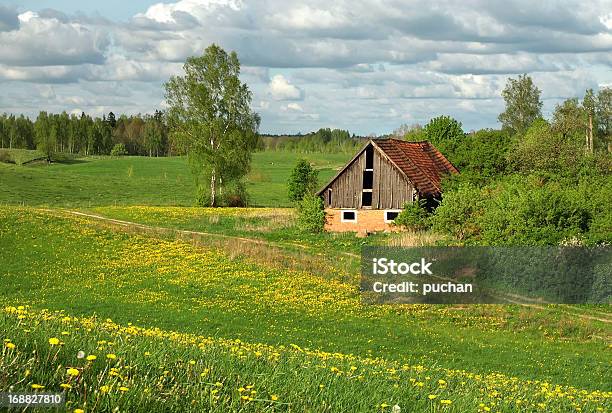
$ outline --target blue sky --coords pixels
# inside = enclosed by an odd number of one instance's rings
[[[340,127],[362,135],[387,133],[403,124],[426,123],[430,118],[444,114],[460,119],[466,130],[498,126],[497,115],[504,109],[500,94],[509,77],[528,72],[542,91],[545,116],[549,116],[558,102],[571,97],[582,97],[586,88],[598,89],[612,85],[612,0],[537,2],[530,0],[338,0],[331,2],[324,0],[186,0],[161,2],[116,0],[94,1],[0,0],[0,112],[24,113],[34,117],[38,111],[88,113],[148,113],[164,108],[163,84],[171,75],[181,74],[184,58],[201,53],[212,41],[238,53],[242,63],[242,78],[253,92],[253,109],[262,114],[262,132],[281,133],[307,132],[322,127]]]

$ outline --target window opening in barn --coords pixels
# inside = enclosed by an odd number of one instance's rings
[[[385,222],[388,223],[392,222],[396,219],[400,212],[399,210],[389,210],[385,211]]]
[[[372,205],[372,194],[371,190],[367,191],[368,190],[364,190],[362,193],[362,207],[371,207]]]
[[[365,152],[366,156],[366,162],[365,169],[370,171],[373,170],[374,158],[374,152],[373,147],[374,146],[370,145],[366,148]]]
[[[369,170],[370,171],[367,170],[363,171],[363,189],[372,189],[373,187],[373,171]]]
[[[332,190],[330,187],[328,190],[328,203],[331,207],[332,201]]]
[[[357,222],[357,216],[356,211],[352,210],[345,210],[341,212],[341,221],[344,222]]]

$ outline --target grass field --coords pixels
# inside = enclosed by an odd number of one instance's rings
[[[609,329],[605,323],[569,316],[553,307],[544,312],[508,306],[477,306],[470,309],[438,306],[368,306],[361,304],[355,281],[344,281],[334,272],[315,274],[291,270],[282,271],[244,258],[232,258],[218,249],[201,248],[185,243],[105,230],[84,217],[60,217],[52,211],[5,207],[0,215],[0,260],[6,264],[2,270],[2,295],[5,306],[31,305],[37,309],[64,310],[69,316],[110,318],[128,330],[98,320],[89,335],[78,320],[64,323],[58,315],[33,328],[11,315],[4,317],[4,334],[17,348],[4,350],[4,364],[14,366],[7,357],[22,357],[36,348],[38,361],[12,368],[0,386],[16,382],[28,367],[31,374],[18,382],[24,387],[38,384],[59,390],[65,369],[76,364],[79,372],[68,395],[74,404],[111,403],[121,406],[162,406],[166,401],[177,410],[186,406],[173,394],[162,396],[154,387],[160,381],[202,404],[218,400],[220,411],[242,409],[260,411],[283,410],[343,411],[349,404],[356,411],[377,411],[381,404],[398,404],[421,411],[477,411],[485,407],[499,411],[516,411],[516,399],[521,399],[526,411],[540,408],[547,411],[568,411],[575,404],[586,412],[609,408],[609,383]],[[168,351],[162,341],[176,336],[163,331],[176,331],[195,336],[212,337],[212,344],[197,349],[200,339],[182,339]],[[108,381],[114,390],[110,396],[99,394],[86,401],[83,385],[98,387]],[[120,367],[129,371],[111,377],[104,359],[106,353],[118,355]],[[239,388],[255,384],[265,395],[241,402]],[[79,349],[98,356],[101,363],[86,369],[86,362],[73,359]],[[259,346],[273,346],[264,352],[291,362],[251,359]],[[198,377],[206,369],[215,373],[202,387],[188,377]],[[129,332],[129,323],[159,331],[155,334]],[[46,340],[57,336],[67,345],[51,349]],[[356,380],[350,366],[365,370],[361,380]],[[289,405],[271,403],[272,393]],[[216,394],[209,393],[216,382],[223,383]],[[241,340],[245,345],[229,344],[224,339]],[[33,320],[47,319],[34,310]],[[151,360],[143,356],[145,350],[155,355]],[[196,361],[192,373],[187,359]],[[439,400],[451,400],[451,405],[439,404]],[[310,349],[306,354],[291,346]],[[124,393],[118,387],[133,389]],[[114,345],[99,344],[101,339]]]
[[[67,207],[107,205],[195,205],[195,185],[185,158],[178,157],[162,158],[134,157],[88,157],[71,159],[49,165],[40,163],[30,166],[13,165],[0,162],[0,203],[19,203],[29,205],[47,205]],[[289,206],[286,183],[292,169],[300,157],[308,158],[319,171],[321,185],[330,179],[350,155],[342,154],[319,154],[301,155],[289,152],[258,152],[253,154],[252,170],[247,181],[247,190],[251,196],[250,203],[254,206]],[[25,157],[24,150],[11,150],[21,157]],[[38,152],[30,151],[36,156]]]
[[[358,287],[359,252],[362,245],[417,245],[439,241],[436,234],[379,234],[362,240],[349,234],[304,235],[295,228],[295,217],[286,200],[285,181],[299,155],[273,152],[256,154],[248,185],[254,204],[268,208],[214,209],[193,207],[193,184],[184,158],[84,158],[51,165],[0,165],[0,296],[0,328],[4,341],[0,356],[0,389],[65,391],[70,411],[107,411],[318,412],[384,412],[399,404],[402,412],[607,412],[612,410],[610,307],[564,306],[529,307],[506,305],[439,306],[423,305],[366,305],[361,302]],[[342,155],[311,155],[325,182],[347,158]]]

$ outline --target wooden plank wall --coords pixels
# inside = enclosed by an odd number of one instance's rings
[[[360,208],[361,198],[361,193],[363,182],[363,171],[365,167],[365,150],[331,185],[332,191],[332,199],[331,208]],[[326,207],[329,207],[328,196],[325,196]]]
[[[376,150],[374,150],[372,209],[401,209],[405,202],[412,202],[413,187],[395,167],[381,154]],[[357,209],[361,208],[361,195],[363,187],[363,172],[365,168],[365,161],[366,151],[353,161],[346,169],[330,186],[332,190],[331,205],[329,201],[329,190],[326,190],[323,198],[325,207]]]
[[[374,163],[374,178],[373,201],[373,208],[382,209],[401,209],[405,202],[412,202],[413,187],[395,167],[381,154],[375,150]]]

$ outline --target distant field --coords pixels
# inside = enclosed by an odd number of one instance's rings
[[[160,158],[138,157],[86,157],[51,164],[19,165],[0,163],[0,203],[70,207],[82,207],[112,205],[176,205],[189,206],[194,204],[195,186],[185,158],[178,157]],[[314,163],[320,174],[321,184],[330,179],[350,156],[345,154],[329,154],[317,153],[302,155],[290,152],[258,152],[253,155],[252,171],[246,180],[252,206],[288,206],[286,183],[292,169],[299,158],[304,157]],[[18,154],[21,158],[28,156],[26,152]]]

